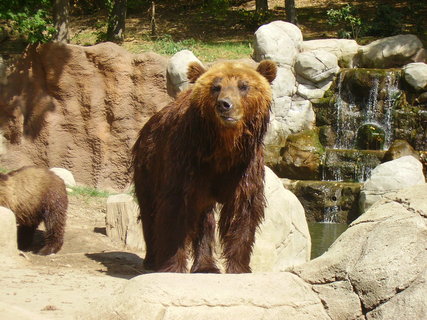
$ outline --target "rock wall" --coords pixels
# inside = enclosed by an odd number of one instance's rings
[[[102,301],[81,317],[85,319],[193,319],[245,319],[249,320],[274,319],[300,320],[305,319],[327,319],[331,320],[352,319],[424,319],[427,311],[427,275],[426,271],[427,259],[427,208],[425,198],[427,183],[387,195],[367,212],[352,223],[327,252],[318,258],[293,268],[289,272],[230,275],[153,273],[139,276],[130,280],[107,301]]]
[[[132,54],[111,42],[88,47],[50,43],[42,45],[29,47],[0,90],[0,134],[3,138],[0,156],[0,166],[10,169],[33,164],[48,167],[62,167],[71,171],[79,183],[103,189],[118,190],[126,188],[130,181],[129,167],[130,161],[130,150],[138,132],[146,121],[153,113],[166,105],[171,99],[166,91],[166,73],[167,59],[154,53]]]

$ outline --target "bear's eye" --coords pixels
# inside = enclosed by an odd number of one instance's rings
[[[221,86],[217,84],[213,84],[215,85],[212,85],[212,92],[215,93],[219,93],[221,90]]]
[[[239,90],[242,92],[247,92],[249,89],[249,85],[248,83],[243,81],[239,81],[238,86]]]

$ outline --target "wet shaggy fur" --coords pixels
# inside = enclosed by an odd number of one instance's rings
[[[187,272],[188,247],[192,248],[194,260],[190,272],[218,273],[219,270],[213,257],[214,239],[216,225],[213,210],[217,203],[222,204],[218,226],[227,273],[241,273],[250,272],[249,264],[256,228],[263,219],[265,206],[264,183],[263,138],[267,128],[272,97],[270,85],[276,75],[276,65],[270,61],[262,61],[256,70],[248,65],[237,63],[220,63],[207,70],[197,63],[189,64],[188,79],[195,85],[178,96],[177,100],[153,116],[143,127],[133,148],[133,159],[135,190],[139,205],[147,251],[144,264],[147,269],[164,272]]]
[[[62,179],[48,169],[33,167],[24,167],[6,174],[0,174],[0,205],[9,208],[15,213],[18,226],[18,246],[20,250],[28,250],[31,246],[35,232],[40,223],[44,221],[45,227],[45,243],[38,253],[44,255],[52,254],[58,252],[61,248],[63,244],[64,231],[66,222],[66,216],[68,201],[65,185]]]

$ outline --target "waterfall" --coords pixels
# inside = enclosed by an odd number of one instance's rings
[[[380,158],[378,154],[370,155],[370,150],[385,150],[389,148],[393,139],[393,112],[396,101],[401,95],[401,91],[398,86],[400,73],[395,70],[357,69],[341,70],[338,77],[333,116],[332,124],[336,134],[334,146],[326,152],[323,159],[322,176],[323,180],[336,181],[354,181],[363,182],[370,176],[370,172],[378,163]],[[365,153],[358,152],[356,157],[349,156],[352,150],[357,151],[358,148],[365,151]]]

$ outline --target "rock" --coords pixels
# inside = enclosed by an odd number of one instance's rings
[[[62,168],[51,168],[50,170],[60,177],[60,178],[64,180],[65,185],[68,187],[72,187],[76,186],[76,183],[73,175],[69,170]]]
[[[12,211],[7,208],[0,206],[0,255],[5,255],[9,256],[12,255],[16,255],[18,251],[17,244],[17,231],[15,215]]]
[[[408,156],[408,155],[412,156],[418,160],[420,160],[420,157],[417,151],[415,151],[413,147],[406,141],[405,140],[397,139],[398,140],[394,140],[392,144],[384,155],[383,160],[384,162],[394,160],[404,156]]]
[[[65,167],[72,171],[76,180],[85,185],[106,190],[121,190],[127,188],[131,178],[129,167],[132,147],[138,133],[147,119],[171,100],[166,91],[166,74],[167,58],[153,53],[131,54],[121,47],[112,43],[104,43],[87,47],[63,44],[55,42],[28,47],[23,56],[17,63],[5,86],[0,87],[0,106],[3,122],[2,132],[7,141],[7,152],[0,158],[0,166],[11,169],[27,165],[34,165],[54,167]]]
[[[426,286],[427,243],[425,218],[427,217],[427,203],[424,198],[427,191],[427,183],[393,193],[385,195],[383,200],[379,202],[351,224],[348,230],[341,235],[326,253],[320,257],[305,264],[294,268],[293,272],[309,283],[314,285],[313,289],[319,293],[319,297],[324,303],[331,319],[384,319],[393,318],[422,319],[427,307],[427,301],[425,300]],[[349,307],[345,309],[345,314],[339,313],[338,302]]]
[[[331,81],[327,80],[317,84],[303,83],[299,83],[298,85],[297,94],[305,99],[310,100],[322,98],[327,90],[331,87],[333,81]]]
[[[425,176],[424,178],[422,163],[412,156],[404,156],[400,158],[380,164],[371,172],[371,177],[365,181],[360,195],[359,206],[362,212],[364,212],[387,193],[391,191],[395,191],[407,187],[415,185],[420,185],[425,183]]]
[[[273,100],[280,99],[284,97],[289,97],[293,95],[296,91],[296,81],[295,76],[290,68],[280,67],[277,70],[277,74],[275,79],[272,84]]]
[[[265,210],[265,219],[261,224],[256,234],[256,239],[251,260],[251,268],[253,272],[278,271],[283,271],[292,266],[301,264],[310,260],[311,244],[311,240],[303,208],[297,197],[291,192],[285,189],[280,179],[274,174],[272,170],[266,167],[265,180],[265,194],[267,202],[267,206]]]
[[[385,68],[400,67],[404,65],[415,61],[417,54],[423,47],[422,42],[414,35],[398,35],[390,37],[377,40],[365,46],[360,47],[357,57],[360,61],[358,63],[359,67],[376,68]]]
[[[295,72],[302,77],[312,82],[317,83],[322,81],[328,79],[332,80],[332,77],[337,74],[339,70],[337,57],[333,54],[323,50],[316,50],[312,51],[304,52],[298,54],[296,58],[295,65]]]
[[[156,273],[138,276],[130,280],[109,299],[102,301],[82,318],[89,319],[110,318],[131,319],[204,319],[208,320],[215,319],[285,319],[289,320],[316,319],[338,320],[343,319],[423,319],[427,308],[426,291],[427,271],[427,227],[425,221],[427,217],[427,203],[425,199],[427,184],[389,194],[362,216],[352,223],[327,252],[318,258],[293,268],[289,272],[241,274],[237,275],[189,274]]]
[[[292,67],[294,63],[296,55],[298,54],[302,41],[302,34],[299,28],[290,23],[282,21],[275,21],[262,26],[255,32],[254,49],[254,59],[258,62],[265,59],[270,59],[276,62],[280,68],[285,66]]]
[[[110,195],[107,200],[106,225],[106,232],[109,237],[124,244],[129,249],[141,251],[145,251],[145,244],[143,236],[141,220],[138,219],[139,215],[139,210],[138,206],[131,195],[125,194]]]
[[[296,276],[289,273],[275,273],[272,277],[262,273],[256,274],[225,275],[199,274],[179,274],[157,273],[139,276],[132,279],[113,297],[91,316],[85,317],[85,319],[95,319],[104,318],[104,315],[114,314],[116,318],[126,320],[134,319],[138,314],[139,319],[150,320],[158,319],[165,320],[203,319],[208,320],[219,319],[228,320],[243,319],[247,320],[268,319],[329,320],[327,315],[315,293],[310,291],[310,287]]]
[[[337,57],[338,61],[338,65],[343,68],[349,68],[353,67],[353,59],[358,52],[359,46],[355,40],[345,39],[319,39],[315,40],[303,41],[301,48],[302,52],[317,50],[321,50],[326,51],[333,54]]]
[[[425,63],[420,62],[418,63],[412,63],[408,64],[403,67],[404,78],[409,85],[417,91],[426,90],[427,90],[427,64]]]
[[[301,180],[315,180],[320,178],[320,167],[322,160],[322,156],[324,153],[324,149],[319,140],[318,133],[314,130],[308,130],[295,134],[289,135],[285,145],[281,153],[282,161],[276,169],[280,177]]]
[[[265,186],[265,193],[267,204],[265,211],[265,218],[259,227],[257,232],[250,266],[254,272],[273,271],[282,271],[286,268],[306,262],[310,259],[311,245],[311,240],[303,208],[296,196],[284,188],[280,180],[270,169],[266,167]],[[122,243],[130,249],[145,251],[145,246],[143,237],[141,220],[138,220],[139,212],[138,206],[131,195],[124,194],[110,196],[107,200],[106,231],[108,236]],[[217,245],[219,254],[222,247]]]
[[[188,65],[192,62],[196,62],[203,65],[199,59],[189,50],[181,50],[172,56],[169,60],[167,67],[167,86],[168,92],[171,96],[175,97],[178,93],[186,89],[189,85],[187,77]]]
[[[267,133],[264,139],[266,159],[269,165],[279,162],[280,158],[280,150],[284,147],[287,137],[291,134],[312,129],[315,124],[315,114],[313,110],[311,102],[308,100],[294,100],[290,97],[284,96],[273,101],[271,118]]]

